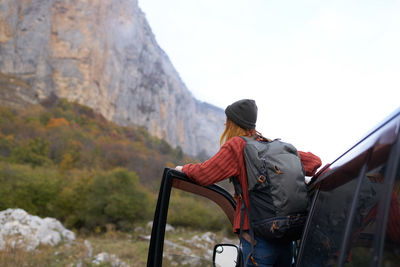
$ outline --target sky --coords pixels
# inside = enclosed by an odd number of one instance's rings
[[[323,164],[330,163],[350,148],[378,124],[400,106],[400,0],[337,0],[333,1],[297,0],[139,0],[139,6],[145,14],[160,47],[165,51],[187,87],[197,99],[214,105],[223,109],[234,101],[245,98],[255,99],[258,107],[257,131],[270,138],[279,138],[296,146],[299,150],[311,152],[321,157]]]

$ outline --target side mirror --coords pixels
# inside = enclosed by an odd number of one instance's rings
[[[216,267],[241,267],[240,263],[242,258],[241,255],[241,251],[239,247],[235,245],[231,244],[218,244],[214,247],[213,256],[213,266]]]

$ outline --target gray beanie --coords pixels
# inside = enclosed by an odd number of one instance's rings
[[[248,99],[244,99],[235,102],[227,107],[225,110],[225,115],[226,113],[227,118],[235,123],[239,126],[245,129],[255,129],[256,125],[257,117],[257,113],[258,109],[254,100]]]

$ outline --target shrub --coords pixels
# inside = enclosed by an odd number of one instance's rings
[[[12,161],[18,163],[25,163],[29,164],[34,167],[37,166],[41,166],[49,164],[52,161],[48,158],[49,150],[49,143],[42,138],[34,138],[36,139],[29,140],[21,144],[11,151],[11,155]]]
[[[9,107],[2,107],[4,106],[0,107],[0,124],[2,124],[4,122],[12,121],[14,120],[16,116],[15,111],[14,111]]]
[[[43,168],[37,168],[33,169],[29,166],[23,165],[11,164],[0,162],[0,211],[9,208],[21,208],[30,213],[42,216],[54,216],[54,201],[57,197],[61,186],[57,171],[53,169]]]
[[[232,229],[232,226],[226,216],[216,204],[203,198],[181,191],[173,191],[170,201],[168,217],[168,223],[177,226],[189,227],[197,229],[218,231],[223,230]]]
[[[14,145],[14,137],[11,135],[7,136],[3,136],[0,132],[0,157],[8,157],[11,153],[12,149]]]
[[[117,169],[104,173],[97,174],[94,178],[92,184],[89,185],[86,201],[85,214],[85,225],[92,229],[99,226],[104,229],[105,225],[110,223],[116,225],[117,229],[128,230],[135,222],[150,218],[151,214],[150,204],[150,195],[139,183],[137,175],[124,169]]]
[[[83,228],[94,230],[97,226],[104,230],[107,224],[114,224],[118,230],[128,230],[136,223],[149,220],[152,215],[154,202],[149,192],[139,184],[137,174],[123,169],[117,169],[107,172],[91,172],[83,170],[66,171],[63,175],[56,168],[32,167],[31,166],[0,162],[0,210],[11,208],[21,208],[32,214],[44,217],[55,217],[64,223],[66,227],[78,229]]]
[[[58,127],[65,126],[63,127],[68,127],[70,126],[69,121],[64,118],[51,118],[48,122],[46,126],[47,128]]]
[[[89,186],[92,182],[95,174],[94,172],[90,172],[86,170],[78,170],[74,170],[66,171],[62,177],[62,186],[58,196],[54,201],[55,209],[54,216],[63,222],[67,228],[72,228],[79,229],[85,227],[85,222],[86,210],[85,210]]]

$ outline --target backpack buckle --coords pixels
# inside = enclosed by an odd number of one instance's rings
[[[258,178],[258,180],[260,183],[264,183],[266,181],[266,177],[264,175],[260,175]]]
[[[275,173],[280,174],[284,174],[276,165],[274,166],[275,172]]]
[[[277,226],[277,221],[273,221],[273,223],[270,229],[270,232],[273,233],[274,233],[274,231],[279,229],[279,226]]]

